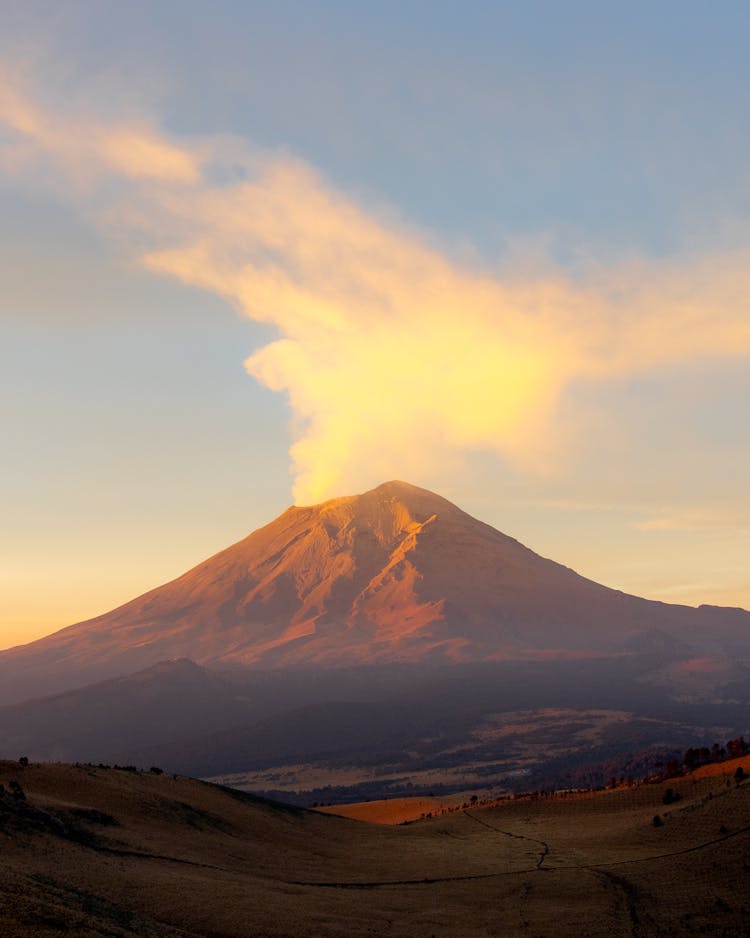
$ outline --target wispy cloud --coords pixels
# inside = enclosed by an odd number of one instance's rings
[[[688,266],[635,262],[574,280],[558,272],[510,280],[457,262],[388,213],[368,208],[331,186],[309,166],[285,154],[263,153],[240,141],[223,138],[183,142],[170,139],[150,120],[124,122],[47,109],[15,73],[0,82],[0,122],[7,129],[0,144],[0,168],[36,179],[41,163],[52,168],[53,185],[74,184],[73,196],[86,212],[119,236],[126,234],[148,268],[225,296],[247,317],[273,325],[279,337],[253,353],[245,363],[250,374],[273,390],[286,394],[294,417],[292,455],[297,501],[309,502],[400,474],[419,479],[430,465],[473,450],[493,450],[540,472],[553,469],[565,440],[555,418],[562,395],[575,382],[603,382],[700,358],[750,356],[750,324],[745,299],[750,288],[750,252],[696,259]],[[642,527],[668,525],[667,518],[642,523]]]
[[[123,122],[92,119],[89,115],[72,112],[60,114],[45,108],[28,93],[23,70],[0,61],[0,121],[11,134],[0,145],[0,166],[10,170],[39,170],[42,162],[47,161],[68,180],[101,182],[107,175],[135,180],[153,180],[168,183],[199,183],[201,178],[199,158],[196,153],[168,141],[145,120]]]
[[[692,532],[726,530],[750,532],[750,518],[745,511],[735,508],[710,508],[702,509],[674,507],[668,511],[633,522],[633,526],[636,530],[663,532]]]
[[[681,519],[665,517],[659,518],[651,518],[636,522],[632,526],[638,530],[649,531],[664,531],[687,530],[694,530],[694,526]]]

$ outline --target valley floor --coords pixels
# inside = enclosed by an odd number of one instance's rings
[[[473,807],[404,826],[382,826],[284,806],[186,778],[83,766],[0,764],[0,933],[9,936],[56,936],[66,931],[85,936],[461,936],[578,936],[750,935],[750,784],[734,781],[734,763],[723,763],[721,772],[595,795],[512,800],[491,808]],[[680,797],[666,806],[663,800],[667,787]]]

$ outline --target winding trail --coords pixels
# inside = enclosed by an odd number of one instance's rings
[[[550,847],[545,841],[508,831],[494,826],[465,810],[463,812],[465,817],[491,830],[517,840],[528,841],[542,847],[539,857],[534,868],[536,870],[541,870],[549,854]]]
[[[538,872],[558,872],[574,870],[587,871],[603,879],[610,885],[619,889],[622,893],[631,923],[631,933],[634,938],[640,933],[640,921],[638,915],[635,886],[628,880],[617,874],[609,872],[610,868],[667,859],[698,851],[749,833],[750,825],[730,833],[687,847],[668,852],[601,863],[576,863],[556,865],[548,865],[547,861],[550,856],[550,845],[545,841],[499,828],[464,810],[465,817],[492,831],[515,840],[529,842],[541,848],[534,866],[484,873],[391,880],[358,881],[289,881],[289,885],[309,887],[364,890],[401,886],[426,886],[448,883],[485,880],[522,875]]]
[[[604,881],[605,885],[613,887],[622,899],[627,913],[630,926],[630,938],[638,938],[642,935],[641,924],[641,916],[639,915],[638,896],[635,885],[624,877],[607,871],[591,869],[592,873]]]

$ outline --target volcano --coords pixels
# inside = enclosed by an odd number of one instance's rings
[[[166,659],[189,658],[200,664],[269,669],[462,662],[540,658],[568,658],[649,652],[750,656],[750,613],[737,609],[679,606],[646,600],[604,587],[538,555],[514,539],[477,520],[435,493],[395,480],[360,495],[338,498],[311,507],[290,507],[275,520],[177,578],[105,614],[67,628],[35,642],[0,653],[0,700],[9,701],[45,689],[47,693],[146,668]]]

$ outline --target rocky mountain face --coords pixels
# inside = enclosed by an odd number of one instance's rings
[[[389,482],[361,495],[334,499],[312,507],[291,507],[275,520],[171,582],[157,588],[112,611],[26,645],[0,653],[0,704],[144,669],[166,659],[189,658],[200,664],[251,667],[255,669],[326,668],[387,664],[418,664],[538,658],[572,658],[640,652],[702,655],[729,654],[750,657],[750,614],[741,610],[678,606],[644,600],[601,586],[534,552],[429,491],[401,482]]]

